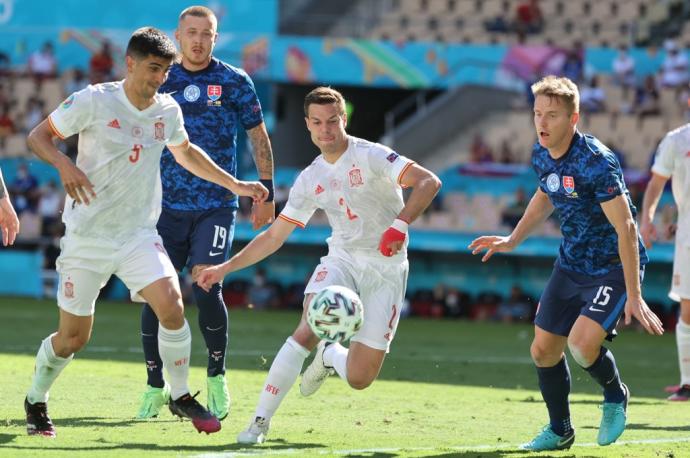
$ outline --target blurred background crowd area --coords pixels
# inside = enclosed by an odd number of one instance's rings
[[[528,161],[536,136],[532,122],[530,85],[546,74],[566,75],[579,85],[581,94],[581,131],[594,134],[615,152],[621,162],[633,201],[639,209],[656,147],[667,131],[685,124],[690,116],[689,92],[690,2],[682,0],[637,1],[633,0],[354,0],[350,2],[216,0],[204,3],[218,14],[220,35],[215,56],[246,69],[255,82],[273,144],[276,167],[276,203],[280,212],[295,176],[318,152],[309,140],[302,118],[302,96],[317,84],[328,84],[340,89],[348,100],[349,133],[388,145],[438,173],[445,185],[433,204],[413,227],[410,249],[412,267],[407,310],[414,315],[463,317],[476,319],[529,320],[557,249],[560,233],[555,215],[539,228],[532,243],[514,256],[492,261],[494,266],[477,276],[476,260],[471,258],[465,247],[477,233],[509,233],[521,216],[537,184]],[[26,135],[68,95],[91,84],[123,78],[123,50],[132,29],[152,24],[173,35],[178,12],[189,4],[176,0],[128,9],[128,2],[89,13],[77,22],[69,11],[84,10],[77,1],[67,1],[58,15],[53,4],[41,1],[34,10],[15,0],[0,0],[0,109],[0,163],[23,228],[14,252],[40,253],[41,291],[49,295],[54,285],[54,264],[64,227],[59,219],[65,194],[55,171],[33,157],[26,145]],[[270,260],[227,281],[228,304],[253,304],[258,307],[299,307],[305,278],[318,260],[327,235],[325,215],[317,213],[304,233],[292,239],[286,255],[300,253],[290,269]],[[676,208],[667,190],[655,217],[662,243],[651,252],[653,266],[644,285],[656,307],[672,322],[676,308],[667,298]],[[256,177],[249,144],[241,133],[238,143],[240,175],[248,179]],[[239,213],[235,251],[254,236],[247,222],[251,204],[243,199]],[[59,142],[59,148],[72,158],[76,157],[77,136]],[[114,298],[122,297],[122,287],[109,287]]]

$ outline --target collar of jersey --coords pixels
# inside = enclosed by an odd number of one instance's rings
[[[335,163],[331,163],[325,160],[325,158],[321,154],[321,158],[323,162],[326,166],[330,168],[334,168],[338,166],[344,159],[343,158],[347,155],[350,150],[354,148],[354,143],[352,137],[348,135],[347,138],[348,142],[348,146],[346,149],[336,161]]]
[[[143,110],[140,110],[132,104],[132,103],[128,98],[124,90],[124,80],[119,82],[119,87],[116,95],[120,98],[123,103],[130,111],[138,116],[144,115],[153,110],[156,105],[157,100],[155,100],[159,95],[157,92],[154,96],[154,102],[150,106]]]
[[[179,65],[180,69],[187,74],[192,75],[198,75],[206,73],[212,71],[218,63],[218,61],[215,57],[211,57],[209,64],[205,68],[198,70],[194,71],[186,69],[181,62],[175,65]]]
[[[566,158],[567,158],[573,149],[576,143],[583,137],[581,133],[577,130],[576,130],[572,138],[568,148],[565,154],[562,156],[556,159],[550,156],[550,154],[547,148],[547,154],[550,159],[557,163],[563,162],[562,161]]]

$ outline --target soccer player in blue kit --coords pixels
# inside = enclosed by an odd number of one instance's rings
[[[531,356],[536,366],[540,389],[548,410],[550,422],[532,441],[520,447],[532,451],[567,449],[574,443],[575,434],[569,411],[570,374],[564,352],[567,344],[573,358],[603,389],[604,399],[602,416],[597,441],[599,445],[610,445],[624,432],[629,390],[621,380],[613,354],[601,344],[615,336],[615,328],[621,316],[630,325],[633,315],[649,334],[663,334],[663,325],[641,297],[641,280],[647,256],[635,223],[636,212],[623,179],[622,170],[614,154],[595,137],[580,133],[576,127],[579,117],[579,94],[577,86],[569,79],[548,76],[531,86],[534,97],[534,122],[538,139],[532,151],[532,165],[539,179],[539,185],[519,223],[509,236],[481,236],[468,245],[473,254],[486,250],[481,261],[486,262],[495,252],[511,252],[556,209],[558,213],[563,237],[552,274],[541,297],[535,320],[535,335],[531,347]]]
[[[200,145],[220,167],[235,176],[237,169],[236,144],[237,129],[240,125],[246,130],[253,147],[254,158],[260,180],[269,191],[267,202],[255,204],[252,210],[252,222],[255,229],[273,220],[275,209],[273,198],[273,160],[270,142],[263,119],[261,107],[250,77],[243,71],[213,57],[212,53],[217,37],[217,18],[211,10],[202,6],[193,6],[181,11],[175,36],[181,47],[181,63],[173,64],[166,82],[158,91],[171,94],[182,108],[186,129],[192,142]],[[180,271],[187,266],[194,280],[204,267],[219,264],[227,260],[232,242],[238,201],[236,196],[221,187],[197,178],[178,165],[167,149],[161,157],[161,176],[163,187],[162,211],[157,228],[175,268]],[[217,417],[222,420],[228,415],[230,400],[225,378],[225,357],[228,338],[228,318],[219,283],[206,292],[194,284],[193,289],[199,311],[199,325],[208,350],[207,389],[207,407]],[[142,311],[142,337],[148,378],[137,418],[156,417],[170,395],[164,379],[157,341],[158,320],[149,305],[145,305]]]

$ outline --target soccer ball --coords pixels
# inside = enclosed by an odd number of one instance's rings
[[[360,329],[363,322],[363,307],[360,298],[354,291],[342,286],[329,286],[324,289],[314,296],[308,307],[307,320],[311,329],[318,338],[331,342],[340,342],[348,340]]]

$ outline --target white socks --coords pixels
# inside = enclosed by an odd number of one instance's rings
[[[676,328],[676,338],[678,351],[679,365],[681,378],[680,385],[690,385],[690,324],[684,323],[682,319],[679,317]]]
[[[30,389],[27,395],[27,399],[32,404],[39,402],[47,402],[49,396],[48,391],[65,366],[73,359],[73,355],[63,358],[56,355],[53,348],[51,340],[55,333],[50,335],[45,339],[42,342],[37,353],[35,365],[35,371]]]
[[[267,376],[256,410],[255,416],[270,419],[278,408],[283,399],[297,379],[299,375],[304,362],[310,352],[295,341],[292,337],[288,337],[286,341],[283,345],[274,359]]]
[[[348,349],[344,347],[339,343],[335,343],[328,346],[324,352],[323,356],[325,365],[328,366],[333,367],[339,376],[346,382],[348,381],[347,376],[347,365]]]
[[[168,379],[171,389],[171,398],[175,400],[188,393],[189,389],[187,384],[189,369],[189,363],[191,348],[191,333],[186,318],[183,325],[179,330],[170,330],[165,328],[159,324],[158,337],[159,352],[164,367],[168,374]]]

